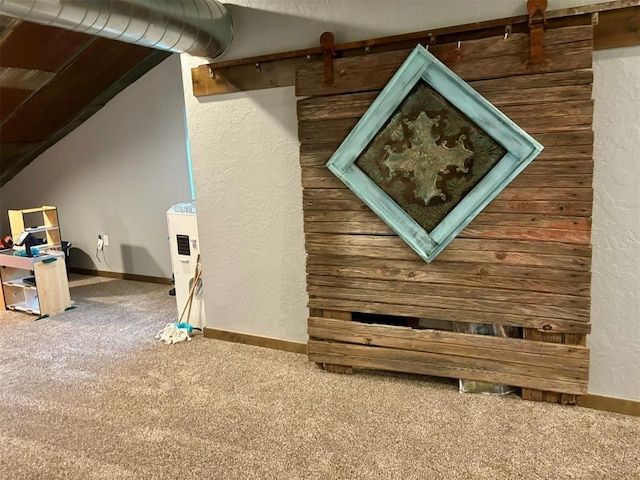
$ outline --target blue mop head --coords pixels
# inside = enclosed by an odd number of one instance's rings
[[[193,329],[193,328],[190,324],[182,322],[183,323],[175,323],[176,328],[182,329],[186,330],[189,335],[192,333]]]

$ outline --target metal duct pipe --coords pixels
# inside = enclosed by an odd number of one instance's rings
[[[0,14],[16,17],[24,20],[118,40],[158,49],[204,57],[213,58],[220,56],[226,51],[233,37],[233,22],[230,14],[222,4],[212,0],[0,0]]]

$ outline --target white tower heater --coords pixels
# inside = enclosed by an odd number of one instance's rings
[[[195,269],[200,248],[197,225],[196,208],[193,202],[176,204],[167,211],[167,218],[172,268],[174,277],[177,308],[178,314],[177,321],[187,302],[194,281]],[[205,309],[202,286],[202,280],[199,281],[195,291],[191,308],[189,322],[192,326],[202,328],[206,325]],[[187,313],[185,313],[182,321],[186,321]]]

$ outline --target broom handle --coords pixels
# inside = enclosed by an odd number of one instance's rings
[[[179,319],[178,323],[181,323],[188,306],[190,307],[197,284],[196,276],[199,280],[200,272],[199,266],[200,264],[200,254],[198,254],[196,263],[194,279],[193,283],[186,302],[183,309]]]
[[[200,265],[196,266],[197,271],[195,276],[194,277],[194,283],[193,285],[191,297],[189,301],[189,306],[187,314],[187,318],[186,323],[190,325],[190,315],[193,302],[193,298],[195,295],[195,291],[201,275],[201,271],[198,267]]]

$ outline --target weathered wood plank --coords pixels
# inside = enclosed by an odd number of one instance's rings
[[[487,239],[520,240],[529,240],[590,245],[590,232],[582,230],[567,230],[546,228],[542,229],[531,229],[523,227],[494,227],[490,225],[469,225],[457,237],[462,238]],[[372,222],[304,222],[304,233],[327,233],[369,235],[395,235],[395,232],[380,220]]]
[[[531,202],[505,201],[495,200],[485,207],[484,212],[493,213],[511,213],[565,215],[574,216],[591,217],[592,213],[592,205],[588,202]],[[304,211],[353,211],[368,210],[368,208],[363,202],[358,199],[351,200],[303,200],[303,207]]]
[[[535,135],[535,138],[546,148],[556,146],[593,145],[594,137],[593,131],[578,131],[580,132],[560,133],[548,133]]]
[[[542,175],[534,173],[532,174],[525,170],[512,181],[504,192],[510,189],[533,189],[537,187],[538,195],[527,200],[546,199],[550,198],[546,195],[548,189],[592,188],[593,178],[592,174],[547,175]],[[336,177],[332,175],[330,171],[320,168],[314,171],[307,170],[316,167],[302,167],[302,184],[303,188],[311,188],[347,189],[346,185]],[[545,188],[544,197],[541,196],[540,188]]]
[[[509,213],[562,215],[591,217],[592,213],[592,206],[591,202],[529,202],[507,201],[495,200],[485,207],[484,212],[491,213]]]
[[[572,201],[587,202],[591,203],[593,198],[593,190],[591,186],[582,188],[571,188],[563,187],[546,189],[544,193],[544,201]],[[497,196],[495,200],[518,201],[535,201],[540,199],[540,189],[529,187],[522,187],[518,188],[511,185]]]
[[[535,160],[537,162],[545,161],[550,159],[552,160],[569,159],[567,160],[590,159],[593,157],[593,144],[587,144],[583,145],[562,145],[552,146],[546,145],[545,148],[538,156]]]
[[[308,263],[306,267],[308,275],[316,275],[339,276],[347,278],[383,279],[393,281],[403,281],[439,287],[446,286],[495,289],[512,290],[519,292],[536,292],[565,295],[588,297],[590,292],[590,285],[588,281],[578,282],[572,282],[544,279],[493,276],[455,274],[445,275],[418,269],[404,268],[396,268],[393,262],[381,261],[389,266],[327,265],[320,263]]]
[[[329,310],[323,310],[322,316],[325,318],[336,319],[344,321],[351,321],[352,317],[352,312],[345,311]]]
[[[488,263],[442,262],[437,259],[429,265],[423,261],[392,260],[380,258],[309,254],[307,258],[307,265],[324,265],[370,267],[393,270],[409,270],[430,275],[435,279],[448,277],[452,275],[465,276],[477,276],[481,278],[500,277],[512,277],[526,279],[539,279],[560,282],[567,282],[573,284],[588,283],[591,277],[590,273],[572,270],[541,268],[533,268],[526,266],[500,264],[496,262]]]
[[[555,344],[539,341],[525,341],[521,339],[469,334],[427,329],[421,330],[406,327],[352,322],[347,323],[334,319],[329,318],[311,317],[308,321],[308,327],[352,333],[356,335],[397,338],[434,344],[447,345],[454,347],[460,346],[485,348],[493,352],[517,352],[566,359],[569,365],[576,366],[583,365],[589,361],[589,349],[576,345],[565,345]],[[493,356],[487,352],[483,352],[482,356],[487,355]],[[530,363],[535,363],[536,359],[532,357]],[[541,364],[547,364],[543,359]]]
[[[460,42],[460,44],[453,43],[429,46],[431,53],[440,59],[448,63],[467,62],[479,59],[516,55],[529,50],[529,34],[516,33],[511,35],[506,39],[491,37]],[[590,42],[593,38],[593,30],[591,26],[578,26],[549,30],[545,31],[545,46],[556,48],[560,45],[586,41]]]
[[[589,323],[556,318],[550,318],[505,314],[499,314],[483,312],[472,312],[460,310],[442,309],[407,305],[399,303],[395,304],[372,302],[363,300],[359,301],[330,298],[309,298],[309,306],[313,308],[331,308],[356,312],[425,318],[426,319],[478,323],[489,323],[501,325],[509,325],[539,329],[550,332],[573,333],[589,333],[591,328]]]
[[[635,7],[621,9],[604,12],[600,15],[598,25],[594,27],[594,48],[599,49],[603,49],[621,47],[640,44],[640,30],[637,25],[640,25],[640,9]]]
[[[372,290],[361,288],[345,288],[312,284],[308,284],[307,289],[310,297],[394,304],[399,303],[404,305],[432,309],[453,310],[458,314],[465,312],[467,317],[478,314],[499,316],[508,315],[528,317],[540,317],[589,323],[589,310],[575,307],[561,307],[553,305],[536,305],[497,301],[474,298],[470,299],[435,296],[426,297],[410,293]],[[448,314],[443,320],[453,320]]]
[[[554,201],[591,202],[593,197],[593,192],[592,188],[554,188],[545,191],[544,201]],[[357,198],[353,192],[346,188],[329,190],[323,189],[307,189],[303,190],[303,198],[306,200],[313,200],[317,199],[328,200],[352,200]],[[494,201],[526,201],[524,202],[536,201],[540,196],[540,190],[535,188],[515,188],[510,186],[498,195]]]
[[[228,68],[204,65],[191,69],[193,94],[197,97],[225,93],[237,92],[293,85],[296,69],[308,63],[304,58],[281,59],[277,62],[261,62],[259,69],[255,63],[238,65]]]
[[[473,81],[469,82],[472,87],[484,95],[489,92],[512,91],[516,91],[529,88],[536,88],[545,89],[551,87],[556,87],[578,85],[591,85],[593,82],[593,71],[584,69],[586,70],[575,70],[538,74]]]
[[[352,316],[351,312],[340,311],[334,310],[323,310],[321,315],[325,318],[330,319],[334,319],[331,321],[339,320],[343,322],[347,323],[351,320]],[[322,365],[325,370],[331,373],[348,374],[353,374],[353,368],[347,365],[343,365],[324,363]],[[309,339],[314,339],[311,335]]]
[[[520,240],[532,240],[544,242],[551,242],[568,243],[586,245],[590,245],[590,231],[580,230],[567,230],[546,228],[542,229],[529,229],[522,227],[494,227],[490,225],[470,225],[458,235],[462,238]],[[348,226],[343,229],[348,231]]]
[[[590,306],[589,298],[570,295],[549,294],[545,293],[485,288],[427,284],[410,281],[390,281],[375,279],[359,279],[337,276],[315,275],[307,275],[307,281],[308,285],[371,290],[386,292],[406,293],[426,297],[436,296],[454,298],[479,299],[503,302],[516,302],[522,304],[554,306],[572,308],[582,311],[588,310]]]
[[[373,235],[396,235],[395,232],[380,220],[380,223],[375,223],[367,222],[363,223],[347,222],[336,223],[330,222],[304,222],[304,229],[305,233],[335,233],[350,234]]]
[[[570,100],[562,97],[566,97],[567,91],[563,89],[555,101],[542,103],[535,100],[530,100],[528,104],[521,104],[515,105],[503,106],[499,109],[511,118],[522,120],[535,120],[536,118],[531,118],[532,114],[535,112],[537,118],[581,116],[592,117],[594,109],[594,101],[589,98],[582,100]],[[551,89],[535,89],[539,95],[548,95]],[[572,120],[566,117],[567,122]]]
[[[551,146],[547,145],[533,163],[539,164],[548,161],[559,161],[563,160],[571,162],[578,161],[592,161],[593,153],[593,144],[587,145],[573,145]],[[340,144],[302,144],[300,150],[300,162],[302,166],[315,167],[324,167]]]
[[[592,188],[593,176],[589,174],[563,175],[532,175],[525,170],[512,181],[509,187],[516,188],[530,188],[532,187],[545,188],[545,194],[547,188],[551,189],[560,188]],[[542,196],[542,191],[541,193],[538,197]]]
[[[326,120],[310,121],[300,121],[298,124],[298,135],[299,141],[303,144],[308,144],[341,143],[355,126],[359,119],[355,117],[343,118]]]
[[[296,73],[295,90],[296,96],[302,97],[306,96],[329,95],[351,92],[380,90],[386,85],[410,53],[411,49],[402,50],[382,53],[371,56],[344,58],[334,60],[334,80],[332,85],[324,85],[324,64],[315,62],[305,67],[300,68]],[[376,72],[374,76],[371,72]]]
[[[591,68],[592,40],[582,40],[591,26],[553,30],[561,36],[574,35],[576,42],[564,43],[545,50],[546,56],[545,64],[533,73],[528,65],[528,49],[519,48],[517,52],[483,58],[456,55],[448,63],[446,58],[443,62],[466,81],[479,80],[534,73],[544,73]],[[334,62],[334,83],[328,87],[323,81],[324,70],[322,62],[315,62],[298,70],[296,77],[296,96],[324,95],[351,92],[379,90],[386,84],[408,55],[411,50],[399,50],[369,56],[337,59]],[[506,49],[529,36],[525,34],[514,34],[507,40],[501,43],[492,38],[464,42],[464,48],[473,49],[477,42],[496,44]],[[441,56],[445,56],[450,52],[446,46],[440,47]],[[545,45],[550,45],[555,40],[548,38],[550,31],[545,36]],[[433,53],[438,57],[438,52],[432,49]]]
[[[590,257],[552,254],[548,255],[536,253],[528,253],[504,251],[477,251],[446,249],[438,256],[439,262],[474,263],[481,263],[512,265],[589,272],[591,267],[591,261]],[[390,260],[420,261],[420,257],[411,249],[407,245],[399,247],[385,247],[338,244],[334,245],[320,244],[306,242],[306,249],[308,254],[368,257]]]
[[[544,401],[554,403],[575,404],[575,397],[564,393],[560,394],[552,391],[532,391],[529,389],[523,389],[522,395],[524,399],[539,401]],[[523,337],[528,340],[547,342],[554,344],[563,344],[565,339],[564,334],[558,333],[539,332],[539,331],[525,328],[523,331]]]
[[[486,238],[510,240],[526,240],[555,241],[560,243],[589,244],[591,219],[584,217],[554,216],[489,213],[483,212],[468,226],[459,234],[459,238]],[[393,231],[388,227],[372,211],[304,211],[306,233],[374,234],[378,232],[383,235]]]
[[[305,211],[346,211],[350,210],[355,211],[364,210],[368,210],[368,208],[361,200],[303,200],[303,210]]]
[[[319,342],[309,342],[309,358],[314,361],[325,360],[342,362],[358,367],[397,371],[501,383],[519,386],[539,386],[545,389],[579,394],[586,393],[586,381],[579,379],[569,380],[532,376],[521,373],[514,373],[507,364],[496,362],[472,359],[458,360],[451,356],[431,354],[379,347],[372,347],[337,343]],[[534,367],[526,369],[529,374],[536,371],[542,373]]]
[[[564,117],[569,124],[582,124],[573,117],[581,116],[590,117],[593,112],[593,100],[591,100],[591,85],[571,85],[540,88],[532,81],[529,88],[523,88],[508,90],[489,90],[485,93],[479,92],[489,101],[499,108],[508,116],[516,121],[532,121],[539,118],[558,117]],[[360,118],[370,106],[378,95],[379,91],[306,98],[297,102],[298,119],[300,122],[326,120],[333,119]],[[534,76],[512,77],[515,78],[530,78]],[[530,113],[536,113],[533,118]]]
[[[347,189],[347,186],[340,180],[337,177],[323,173],[322,176],[316,177],[309,177],[303,174],[302,179],[302,185],[304,189],[311,188],[334,189]]]
[[[544,109],[544,104],[531,109],[529,116],[522,114],[508,116],[523,129],[532,135],[538,134],[568,132],[591,131],[592,116],[588,115],[546,116],[535,113],[538,109]],[[342,118],[325,120],[303,121],[299,122],[299,128],[298,132],[300,142],[304,144],[323,144],[329,142],[342,142],[351,131],[360,117]]]
[[[550,160],[538,162],[534,161],[528,166],[523,173],[527,175],[592,175],[594,166],[593,160],[589,159],[590,160]]]
[[[463,359],[478,359],[508,363],[515,372],[527,374],[527,368],[518,370],[519,366],[525,365],[542,368],[528,372],[533,376],[544,376],[554,378],[572,380],[576,379],[587,380],[589,360],[588,349],[568,352],[562,348],[557,351],[562,354],[557,356],[553,350],[548,348],[552,344],[511,339],[502,344],[500,337],[488,337],[488,341],[477,343],[475,335],[467,335],[463,338],[455,338],[455,333],[430,330],[415,330],[402,327],[363,324],[355,322],[337,324],[335,320],[316,318],[308,318],[308,335],[318,340],[327,340],[347,343],[385,347],[454,357],[455,361],[464,361]],[[446,333],[447,337],[438,336],[439,333]]]
[[[541,187],[548,189],[573,188],[591,188],[593,180],[593,173],[559,173],[560,170],[571,172],[570,167],[558,166],[557,164],[551,167],[549,174],[544,175],[544,161],[538,164],[534,161],[531,165],[516,177],[506,189],[517,188],[538,188],[538,193]],[[301,167],[302,182],[303,188],[348,188],[345,184],[341,181],[326,167],[306,167]],[[589,170],[589,162],[575,162],[588,164],[582,170]],[[539,194],[531,200],[535,200],[542,195]],[[549,199],[545,196],[542,200]]]
[[[589,231],[591,227],[591,219],[582,217],[538,215],[499,213],[490,213],[482,212],[472,221],[471,226],[487,225],[498,226],[509,226],[514,227],[521,226],[531,228],[577,230],[582,230]],[[379,221],[379,217],[372,211],[312,211],[304,211],[304,218],[306,222],[370,222]]]
[[[494,227],[490,225],[469,225],[459,234],[459,238],[493,239],[516,240],[532,240],[544,242],[551,242],[568,243],[586,245],[590,245],[590,231],[584,230],[568,230],[547,228],[533,229],[529,229],[522,227]]]
[[[480,347],[452,346],[445,344],[426,342],[414,339],[409,340],[395,337],[369,335],[365,332],[361,333],[356,333],[322,329],[310,327],[308,332],[318,338],[314,342],[321,340],[337,341],[343,343],[375,346],[399,350],[397,358],[403,357],[403,351],[424,353],[421,358],[431,364],[438,364],[442,362],[451,362],[459,366],[465,366],[471,364],[484,369],[499,371],[507,373],[529,375],[537,377],[571,381],[579,380],[586,381],[588,377],[588,369],[584,367],[589,362],[569,362],[577,365],[563,365],[562,361],[567,359],[560,357],[521,354],[517,352],[488,350]]]
[[[591,219],[582,217],[561,216],[539,215],[513,214],[492,213],[482,212],[473,220],[472,225],[485,225],[489,224],[495,226],[528,226],[538,228],[564,229],[573,230],[585,230],[590,231],[591,227]]]
[[[592,251],[591,246],[585,245],[558,244],[522,241],[459,239],[455,238],[446,249],[453,250],[500,252],[510,252],[533,253],[551,255],[564,255],[591,258]],[[355,245],[372,247],[395,248],[407,248],[406,243],[399,237],[319,234],[307,234],[305,240],[309,243],[332,245]]]
[[[479,91],[485,98],[496,106],[505,111],[504,113],[509,115],[506,110],[511,106],[529,107],[532,110],[537,108],[540,114],[545,115],[548,104],[552,110],[556,110],[555,102],[569,101],[576,102],[589,102],[592,97],[592,89],[591,85],[568,85],[543,88],[536,87],[528,88],[523,88],[516,90],[500,90]]]
[[[563,344],[574,345],[586,346],[586,335],[564,334],[563,335]]]
[[[317,166],[315,167],[325,166],[330,158],[340,145],[339,143],[335,144],[300,144],[300,162],[301,166]]]
[[[361,117],[371,105],[379,93],[379,91],[369,92],[337,95],[322,97],[314,97],[298,100],[297,107],[298,121],[311,121],[332,119],[357,118]]]
[[[331,373],[346,374],[353,374],[353,367],[351,366],[337,364],[327,363],[322,363],[323,367],[326,371]]]

